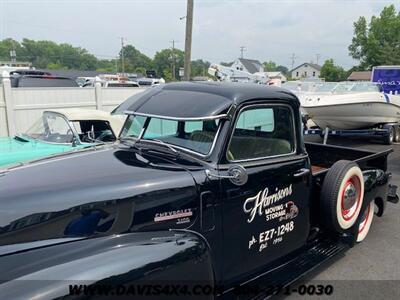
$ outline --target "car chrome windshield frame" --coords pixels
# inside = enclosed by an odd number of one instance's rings
[[[63,119],[65,120],[72,132],[72,134],[76,141],[75,145],[84,145],[87,143],[82,143],[77,132],[75,127],[71,121],[64,115],[58,112],[52,111],[43,111],[41,118],[42,118],[44,114],[48,113],[49,114],[54,114],[59,116]],[[74,142],[68,143],[61,143],[45,141],[41,139],[37,138],[31,136],[26,133],[19,133],[19,135],[22,135],[34,140],[49,144],[56,145],[69,145],[73,146]]]
[[[194,155],[200,157],[204,159],[210,157],[213,152],[218,138],[222,127],[222,120],[227,119],[227,115],[221,115],[202,118],[179,118],[149,114],[138,113],[130,111],[125,111],[125,114],[128,116],[125,121],[123,128],[124,128],[130,116],[137,116],[146,117],[148,121],[152,118],[156,118],[160,119],[176,121],[198,121],[217,120],[221,120],[218,125],[218,128],[209,151],[208,153],[204,154],[191,149],[183,147],[163,141],[166,144],[172,147]],[[138,137],[134,137],[130,136],[129,138],[133,139],[137,141],[141,141],[158,145],[160,145],[160,143],[152,141],[152,139],[147,139],[143,138],[145,131],[145,124],[144,124],[142,128]],[[128,137],[123,137],[122,138],[120,134],[119,139],[123,139]],[[147,120],[145,123],[148,123]]]

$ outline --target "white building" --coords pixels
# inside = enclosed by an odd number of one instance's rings
[[[303,63],[290,71],[291,76],[293,79],[312,78],[319,78],[320,74],[321,66],[313,63]]]
[[[237,70],[244,71],[253,74],[257,72],[264,72],[264,70],[263,65],[257,60],[247,59],[241,58],[237,58],[233,63],[231,67]]]

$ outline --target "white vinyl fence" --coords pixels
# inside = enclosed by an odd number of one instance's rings
[[[97,82],[93,88],[86,87],[84,88],[73,87],[69,88],[53,88],[49,87],[39,88],[11,88],[9,76],[6,72],[2,77],[2,84],[0,84],[0,136],[12,136],[19,132],[24,132],[38,119],[44,110],[68,108],[78,108],[95,109],[107,111],[111,111],[117,106],[129,97],[145,90],[145,88],[104,88]]]

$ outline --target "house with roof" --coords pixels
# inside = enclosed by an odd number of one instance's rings
[[[244,71],[253,74],[257,72],[264,72],[264,69],[262,63],[257,60],[249,59],[239,58],[235,60],[231,66],[233,68],[237,70]]]
[[[290,71],[291,76],[293,79],[312,78],[319,78],[320,76],[321,66],[317,64],[311,63],[303,63]]]
[[[372,71],[353,71],[349,76],[347,79],[349,81],[371,81],[372,73]]]

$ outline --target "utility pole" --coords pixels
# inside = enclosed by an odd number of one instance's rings
[[[245,50],[246,50],[245,46],[241,46],[240,49],[241,54],[241,58],[244,58],[244,54],[243,56]]]
[[[16,53],[14,41],[12,41],[12,51],[11,49],[10,54],[11,62],[15,63],[16,61]]]
[[[185,43],[184,64],[184,80],[189,81],[190,79],[191,68],[190,64],[191,60],[191,52],[192,36],[193,14],[193,0],[187,0],[187,4],[186,25]]]
[[[122,73],[125,73],[124,55],[124,39],[123,37],[119,38],[121,39],[121,67]]]
[[[318,65],[319,60],[321,56],[321,54],[316,54],[316,64]]]
[[[175,76],[176,72],[176,68],[175,63],[176,65],[175,54],[175,43],[179,41],[173,40],[171,41],[172,45],[172,76],[175,81],[176,77]]]
[[[294,53],[293,53],[291,57],[291,70],[293,70],[295,61],[296,57],[297,58]]]

